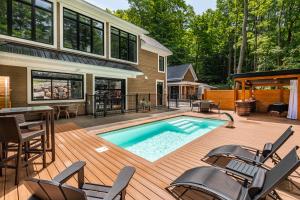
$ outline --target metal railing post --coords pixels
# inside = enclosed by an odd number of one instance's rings
[[[151,111],[151,94],[149,92],[148,97],[148,102],[150,105],[148,107],[149,111]]]
[[[138,105],[138,93],[136,93],[136,112],[138,113],[139,110]]]
[[[179,106],[179,101],[178,103],[179,98],[178,100],[178,95],[176,95],[176,108],[180,107]]]
[[[93,114],[95,118],[97,117],[96,114],[97,108],[96,99],[96,95],[93,96],[93,102],[94,100],[93,104],[94,108],[93,110]]]
[[[106,117],[107,113],[107,102],[108,98],[107,100],[107,95],[104,95],[104,100],[103,113],[104,117]]]

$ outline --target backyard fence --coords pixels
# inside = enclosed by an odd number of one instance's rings
[[[282,102],[288,104],[289,102],[289,95],[290,91],[287,89],[279,90],[281,89],[276,89],[274,90],[254,90],[254,94],[256,101],[256,105],[257,111],[262,112],[267,112],[268,108],[269,105],[276,102]],[[206,90],[204,94],[204,99],[208,99],[213,101],[216,103],[220,102],[220,108],[223,110],[234,110],[235,105],[234,102],[234,90]],[[242,90],[238,91],[238,99],[241,99],[242,94]],[[249,90],[246,90],[246,98],[249,98],[250,96]]]
[[[131,94],[119,96],[113,96],[105,94],[103,95],[86,95],[86,114],[90,115],[94,115],[96,117],[101,116],[105,116],[108,114],[118,113],[133,112],[147,112],[153,109],[161,109],[165,108],[176,107],[173,102],[169,102],[169,99],[167,95],[156,94],[146,93],[138,93],[136,94]]]

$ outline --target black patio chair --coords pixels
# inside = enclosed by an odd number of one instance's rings
[[[266,143],[262,151],[257,149],[240,145],[226,145],[218,147],[212,150],[205,156],[201,160],[207,163],[211,164],[209,160],[214,157],[218,158],[223,157],[233,158],[241,160],[252,163],[256,165],[261,165],[265,163],[270,157],[275,165],[276,164],[281,160],[280,156],[276,153],[281,146],[293,135],[294,131],[292,130],[292,126],[291,126],[273,143]],[[215,164],[216,163],[218,159],[217,158],[213,164]]]
[[[15,169],[15,184],[18,185],[19,181],[19,176],[21,168],[26,166],[34,160],[40,157],[44,158],[43,159],[43,168],[46,167],[46,134],[44,130],[36,130],[34,131],[30,130],[26,130],[26,132],[22,132],[18,122],[16,116],[5,116],[0,118],[0,140],[1,146],[0,153],[1,151],[0,160],[0,177],[2,174],[2,168],[11,168]],[[35,142],[33,146],[29,146],[31,142]],[[7,154],[10,152],[14,152],[14,154]],[[30,154],[34,154],[34,156],[30,157]],[[13,163],[11,163],[12,160],[16,161]],[[24,163],[22,157],[24,155]]]
[[[175,198],[180,199],[188,190],[196,190],[207,194],[215,198],[223,200],[255,200],[264,199],[268,196],[276,200],[280,200],[282,199],[275,190],[277,186],[281,183],[300,166],[300,161],[295,147],[273,168],[269,171],[260,168],[257,172],[251,183],[246,180],[242,183],[230,175],[226,174],[226,170],[221,170],[212,166],[198,167],[188,170],[180,176],[166,188]],[[182,187],[186,189],[180,194],[176,194],[174,188]]]
[[[120,172],[116,180],[112,186],[109,186],[87,183],[84,182],[84,166],[87,164],[83,161],[77,161],[69,167],[63,171],[52,180],[43,180],[32,178],[25,181],[25,185],[32,194],[30,198],[32,200],[71,200],[84,200],[91,199],[95,200],[99,199],[104,200],[124,200],[126,193],[126,189],[131,179],[135,172],[135,168],[131,167],[124,167]],[[66,184],[64,183],[76,174],[78,175],[78,188]]]

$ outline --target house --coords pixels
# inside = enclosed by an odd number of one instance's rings
[[[213,87],[203,83],[199,83],[198,80],[197,76],[193,68],[192,64],[181,64],[183,65],[170,66],[168,67],[167,78],[168,91],[171,98],[188,99],[191,97],[202,98],[202,96],[204,89],[209,89],[213,88]]]
[[[82,112],[88,95],[100,94],[108,94],[112,96],[121,96],[139,93],[147,93],[156,94],[155,104],[165,104],[162,95],[167,94],[166,73],[167,57],[173,53],[155,40],[147,36],[148,31],[108,13],[104,10],[82,0],[47,0],[25,1],[14,0],[12,1],[2,1],[0,7],[1,11],[0,16],[0,79],[4,80],[9,91],[9,96],[12,107],[36,105],[68,103],[79,104]]]

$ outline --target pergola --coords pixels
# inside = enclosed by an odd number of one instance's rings
[[[232,76],[234,80],[234,101],[238,100],[238,91],[240,88],[236,86],[238,85],[241,87],[242,92],[241,96],[241,100],[244,101],[246,100],[246,87],[250,88],[249,90],[250,96],[252,96],[252,92],[254,87],[261,86],[274,86],[279,88],[281,92],[280,96],[282,100],[282,94],[283,94],[282,90],[283,86],[289,86],[290,84],[290,80],[298,80],[298,111],[297,109],[298,115],[298,120],[300,120],[300,69],[293,69],[291,70],[272,71],[264,72],[255,72],[236,74],[232,75]]]

